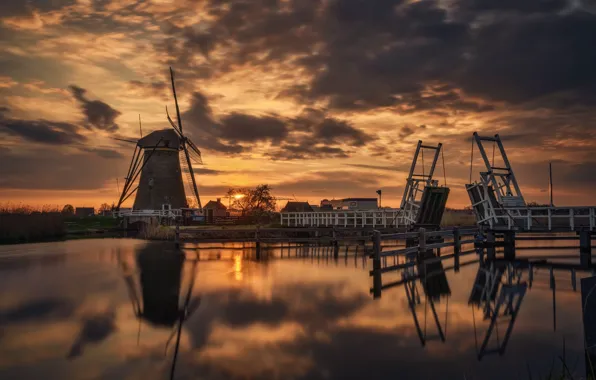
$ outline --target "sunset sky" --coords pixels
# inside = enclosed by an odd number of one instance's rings
[[[204,165],[198,168],[197,179],[203,202],[223,196],[229,187],[269,183],[277,196],[318,203],[322,198],[375,197],[376,189],[383,189],[384,205],[399,206],[406,175],[417,141],[444,145],[447,184],[452,188],[449,206],[462,207],[470,204],[463,186],[469,179],[472,132],[501,135],[527,201],[548,201],[548,162],[553,162],[556,205],[595,205],[593,190],[596,180],[595,136],[596,108],[596,5],[593,1],[537,0],[446,0],[442,1],[340,0],[320,1],[298,0],[33,0],[0,2],[0,202],[85,206],[117,201],[117,177],[121,187],[132,153],[132,146],[112,138],[139,138],[138,115],[142,117],[143,133],[168,127],[164,108],[174,109],[167,69],[175,69],[183,125],[202,152]],[[473,180],[482,167],[476,151]],[[443,183],[442,163],[435,174]]]

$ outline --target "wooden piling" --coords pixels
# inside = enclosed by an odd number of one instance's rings
[[[504,235],[504,258],[507,260],[515,260],[516,253],[515,250],[515,235],[516,235],[515,231],[511,230],[512,231],[505,231],[503,237]]]
[[[338,259],[339,255],[339,243],[337,237],[337,232],[335,226],[333,228],[332,234],[334,235],[332,236],[333,240],[332,242],[333,248],[333,255],[335,259]]]
[[[373,298],[377,299],[381,297],[382,285],[381,260],[381,235],[379,231],[375,230],[373,233]]]
[[[580,279],[581,285],[581,294],[582,298],[581,302],[582,308],[583,326],[585,354],[586,378],[592,378],[596,372],[596,297],[592,294],[594,289],[596,286],[596,276]]]
[[[178,249],[180,248],[180,227],[177,221],[175,228],[175,248]]]
[[[491,261],[496,259],[495,237],[495,235],[493,231],[488,231],[486,240],[487,246],[486,250],[487,254],[487,258]]]
[[[460,268],[460,261],[461,245],[461,241],[459,229],[458,227],[454,227],[453,232],[454,255],[454,272],[459,272]]]
[[[583,267],[588,268],[592,267],[591,258],[591,232],[588,230],[582,230],[579,232],[580,240],[580,263]]]
[[[259,239],[259,226],[257,226],[255,230],[255,243],[256,255],[256,259],[259,260],[261,259],[261,245]]]

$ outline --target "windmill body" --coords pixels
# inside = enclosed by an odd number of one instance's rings
[[[176,108],[177,124],[172,120],[166,110],[167,118],[172,128],[168,128],[154,131],[136,141],[117,138],[115,139],[135,143],[135,148],[118,204],[116,209],[120,210],[121,205],[135,193],[135,199],[132,211],[128,212],[120,212],[120,216],[140,218],[145,216],[151,218],[155,216],[175,218],[181,215],[181,209],[189,208],[188,197],[195,199],[199,214],[202,213],[202,207],[192,163],[202,164],[201,152],[195,144],[183,133],[182,122],[178,105],[174,83],[174,72],[170,70],[171,75],[172,87]],[[190,192],[186,194],[183,178],[183,171],[187,178]]]
[[[161,210],[165,208],[178,209],[188,207],[184,186],[179,152],[182,148],[179,135],[172,128],[152,132],[138,141],[137,145],[142,151],[143,160],[147,163],[142,167],[138,188],[132,210]]]

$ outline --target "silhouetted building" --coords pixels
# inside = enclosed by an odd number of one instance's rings
[[[313,208],[307,203],[309,202],[304,202],[288,201],[286,205],[281,211],[284,212],[312,212]]]
[[[228,216],[227,207],[221,203],[221,198],[217,198],[217,201],[209,201],[204,207],[205,214],[208,222],[211,223],[215,217],[224,217]]]
[[[342,208],[352,210],[370,210],[378,208],[377,198],[346,198],[342,200]]]

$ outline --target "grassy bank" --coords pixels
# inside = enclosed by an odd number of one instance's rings
[[[119,228],[120,224],[120,219],[106,216],[91,216],[87,217],[68,217],[64,219],[67,231],[69,234],[92,233],[108,230],[113,230]]]
[[[58,213],[34,213],[32,214],[0,214],[0,244],[10,244],[61,239],[65,237],[67,232],[63,216]]]
[[[0,244],[13,244],[86,238],[91,236],[96,237],[100,234],[105,237],[108,233],[114,236],[119,232],[120,220],[110,217],[99,216],[81,217],[70,216],[63,214],[57,206],[50,206],[34,207],[27,205],[6,203],[8,204],[0,204]]]

